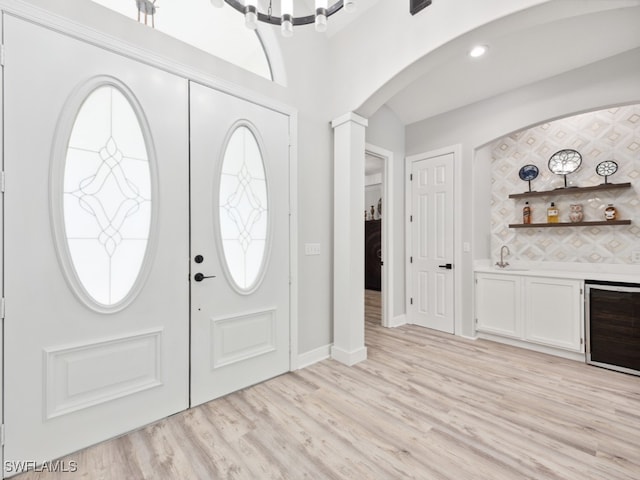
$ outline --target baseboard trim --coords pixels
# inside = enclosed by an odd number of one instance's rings
[[[392,318],[388,326],[389,328],[393,328],[405,325],[407,324],[406,315],[407,314],[402,314]]]
[[[319,362],[330,358],[332,345],[329,344],[298,355],[297,360],[298,369],[302,369]]]
[[[559,357],[584,363],[585,361],[585,353],[567,351],[559,348],[536,344],[525,341],[510,338],[483,332],[477,332],[478,338],[521,348]]]
[[[474,341],[478,339],[478,337],[476,336],[471,336],[460,334],[456,336],[458,336],[465,339]]]
[[[348,352],[344,350],[339,348],[334,345],[331,348],[331,357],[335,360],[348,366],[352,366],[358,363],[367,359],[367,348],[363,347],[351,352]]]

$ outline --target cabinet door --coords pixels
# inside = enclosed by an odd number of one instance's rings
[[[579,280],[570,280],[536,277],[529,277],[525,280],[525,340],[579,352],[584,351],[582,339],[582,327],[583,309],[582,294],[583,282]]]
[[[476,315],[478,331],[517,338],[522,338],[522,314],[521,281],[520,277],[501,274],[497,275],[487,274],[476,274]]]

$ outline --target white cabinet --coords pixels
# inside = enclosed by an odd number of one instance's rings
[[[476,308],[477,330],[504,336],[522,338],[522,305],[521,294],[521,277],[498,274],[476,274]]]
[[[582,324],[583,312],[582,281],[539,277],[523,277],[524,283],[524,338],[529,341],[575,351],[582,351]]]
[[[585,352],[582,340],[583,324],[583,280],[564,279],[497,273],[476,273],[476,327],[477,331],[576,352]]]

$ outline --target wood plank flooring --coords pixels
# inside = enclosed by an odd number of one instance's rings
[[[472,341],[412,326],[382,329],[375,308],[366,321],[367,360],[350,368],[329,359],[171,417],[134,432],[66,457],[79,463],[76,474],[28,473],[14,478],[21,480],[52,479],[341,479],[562,480],[638,480],[640,476],[640,378],[593,367],[584,364],[482,340]],[[367,303],[375,306],[376,297],[367,292]]]

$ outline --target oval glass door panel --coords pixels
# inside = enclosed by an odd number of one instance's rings
[[[130,102],[120,90],[111,85],[103,85],[93,90],[83,102],[74,121],[67,147],[63,181],[63,209],[65,232],[69,255],[78,280],[86,293],[101,306],[113,306],[123,301],[132,290],[143,266],[148,243],[151,223],[152,181],[147,149],[140,122]]]
[[[221,170],[219,193],[219,213],[220,231],[225,262],[232,281],[240,290],[248,291],[256,286],[263,268],[268,230],[268,201],[266,177],[262,155],[257,141],[252,131],[245,125],[236,128],[230,136],[224,155]]]

